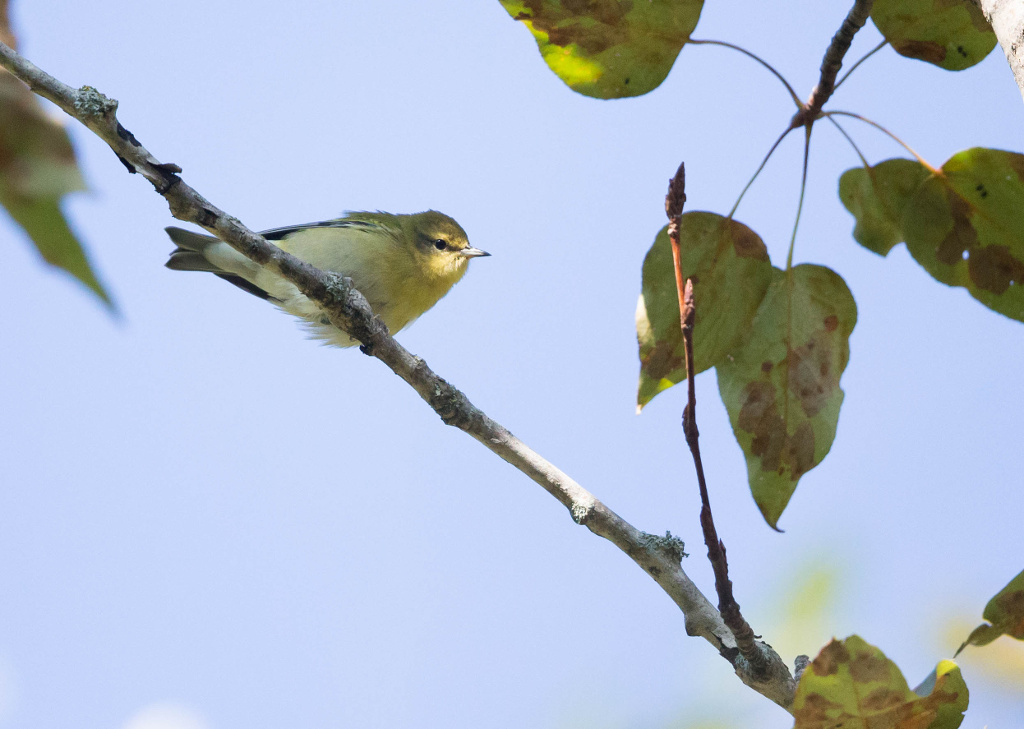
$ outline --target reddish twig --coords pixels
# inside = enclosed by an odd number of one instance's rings
[[[724,544],[716,533],[699,446],[699,433],[696,422],[696,399],[694,370],[693,329],[695,321],[695,311],[692,279],[684,280],[681,262],[680,230],[682,213],[686,198],[684,163],[670,182],[666,200],[666,212],[669,218],[668,230],[673,256],[687,376],[688,399],[683,414],[683,430],[695,465],[702,505],[700,521],[715,579],[716,592],[719,600],[718,608],[724,622],[735,638],[738,651],[749,664],[754,675],[770,672],[769,659],[757,641],[754,632],[743,617],[733,594]]]
[[[680,311],[680,320],[682,324],[686,321],[686,312],[683,295],[684,286],[679,239],[679,228],[681,224],[681,218],[686,199],[685,190],[685,163],[681,163],[674,177],[670,180],[669,187],[665,202],[666,213],[669,219],[667,232],[671,243]],[[687,371],[690,372],[693,364],[687,360]]]

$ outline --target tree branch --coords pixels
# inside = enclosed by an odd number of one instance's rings
[[[835,90],[837,76],[842,67],[842,62],[852,43],[854,37],[866,22],[870,14],[874,0],[855,0],[854,4],[841,26],[832,39],[823,59],[818,83],[813,90],[804,108],[796,114],[791,122],[791,129],[814,121]]]
[[[411,354],[393,339],[350,280],[334,273],[322,271],[280,250],[210,203],[181,179],[179,166],[160,162],[115,118],[117,103],[88,86],[75,90],[53,78],[0,42],[0,65],[93,131],[108,144],[129,171],[144,176],[166,200],[175,218],[202,226],[247,257],[295,284],[308,297],[320,306],[333,324],[359,340],[367,353],[382,361],[419,394],[446,424],[461,429],[544,488],[568,509],[574,521],[613,543],[649,574],[684,613],[687,634],[704,638],[730,662],[741,681],[786,709],[791,705],[796,686],[785,664],[769,646],[760,644],[772,657],[773,673],[767,677],[753,671],[739,655],[734,638],[721,617],[681,568],[682,544],[677,538],[652,536],[633,527],[578,484],[473,405],[464,394],[433,372],[424,360]]]
[[[840,28],[832,39],[823,59],[820,71],[820,79],[808,101],[808,107],[813,116],[820,111],[833,93],[837,76],[842,66],[842,62],[852,43],[854,36],[863,26],[870,15],[874,0],[856,0]]]
[[[980,9],[991,26],[1003,50],[1017,85],[1024,98],[1024,5],[1018,0],[971,0]]]

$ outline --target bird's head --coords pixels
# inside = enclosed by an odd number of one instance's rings
[[[464,272],[470,258],[489,256],[487,252],[471,246],[464,230],[454,219],[440,212],[430,210],[408,216],[407,223],[407,239],[410,243],[418,267],[431,278],[458,280]]]

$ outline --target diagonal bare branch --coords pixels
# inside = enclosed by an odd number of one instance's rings
[[[787,667],[770,647],[761,643],[770,654],[775,671],[767,678],[759,678],[739,655],[734,639],[718,612],[681,569],[682,542],[670,536],[656,537],[633,527],[593,495],[473,405],[463,393],[433,372],[423,359],[413,355],[393,339],[348,278],[317,269],[279,249],[212,204],[181,179],[179,166],[159,162],[116,118],[117,103],[88,86],[76,90],[52,77],[0,42],[0,65],[94,132],[108,144],[129,171],[144,176],[165,199],[175,218],[200,225],[252,260],[287,279],[323,308],[332,323],[362,342],[364,351],[382,361],[419,394],[446,424],[459,428],[544,488],[571,512],[572,519],[621,549],[662,587],[684,614],[687,634],[704,638],[731,663],[742,682],[787,709],[792,702],[795,686]]]

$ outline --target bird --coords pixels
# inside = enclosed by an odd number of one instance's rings
[[[466,231],[452,218],[433,209],[413,214],[393,214],[382,212],[347,212],[341,218],[265,230],[261,235],[285,251],[318,268],[349,277],[393,335],[400,331],[437,303],[465,275],[469,260],[491,254],[470,245]],[[336,347],[350,347],[360,343],[330,323],[324,311],[288,280],[254,263],[218,238],[176,227],[164,229],[177,247],[164,265],[171,270],[209,272],[301,319],[310,337]]]

